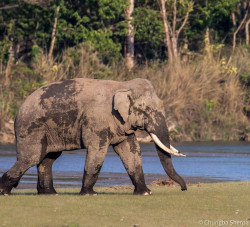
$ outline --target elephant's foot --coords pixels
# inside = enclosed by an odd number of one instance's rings
[[[11,194],[11,189],[12,191],[13,185],[19,184],[18,183],[18,181],[7,176],[7,174],[5,174],[1,177],[0,178],[0,194],[2,194],[6,196]]]
[[[80,193],[80,195],[91,196],[96,196],[99,194],[92,189],[82,189]]]
[[[47,188],[37,187],[38,194],[41,195],[58,195],[58,194],[54,188],[55,187],[49,188]]]
[[[151,195],[152,193],[152,191],[146,187],[147,188],[135,189],[134,191],[134,195]]]
[[[9,190],[7,190],[3,188],[2,189],[0,185],[0,194],[1,194],[5,196],[7,196],[11,194],[11,191]]]
[[[182,192],[183,191],[187,191],[187,187],[185,186],[183,187],[181,187]]]
[[[1,177],[0,179],[0,194],[4,195],[5,196],[12,194],[11,193],[11,189],[9,189],[3,186],[3,184],[1,182]]]

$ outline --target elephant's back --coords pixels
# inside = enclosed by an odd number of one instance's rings
[[[77,92],[75,85],[76,84],[75,80],[68,80],[60,82],[50,84],[42,87],[35,91],[29,96],[28,96],[24,102],[21,106],[17,115],[16,120],[15,128],[17,136],[21,136],[24,137],[30,134],[34,131],[40,131],[39,133],[45,130],[44,128],[47,127],[47,132],[51,128],[57,129],[57,127],[62,127],[66,128],[74,124],[78,115],[78,110],[76,98]]]

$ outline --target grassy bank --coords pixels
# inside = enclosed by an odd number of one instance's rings
[[[172,129],[171,136],[173,140],[180,141],[214,141],[219,140],[230,141],[250,141],[250,136],[249,120],[250,114],[250,95],[249,91],[250,83],[250,66],[249,62],[250,56],[250,51],[246,48],[238,48],[230,58],[225,50],[217,50],[212,56],[200,55],[187,61],[183,61],[181,67],[177,69],[170,66],[165,63],[158,63],[154,62],[147,65],[136,66],[133,71],[128,71],[123,63],[117,63],[117,65],[109,66],[102,64],[99,60],[96,53],[89,45],[82,44],[74,48],[70,48],[65,51],[59,59],[51,59],[43,54],[38,55],[36,59],[27,64],[22,62],[8,66],[5,72],[0,73],[0,142],[14,142],[13,123],[15,117],[22,102],[31,92],[44,85],[53,82],[76,77],[84,77],[102,79],[127,80],[139,77],[151,80],[160,98],[163,99],[169,123]]]
[[[157,226],[209,226],[214,225],[219,226],[219,224],[211,224],[220,221],[228,222],[227,226],[245,226],[250,224],[250,191],[249,182],[234,182],[230,183],[218,183],[190,185],[187,192],[181,192],[178,186],[160,187],[151,187],[153,194],[152,196],[132,196],[132,188],[126,187],[119,187],[115,188],[99,187],[95,190],[102,194],[98,196],[83,197],[78,195],[79,189],[59,189],[59,196],[38,196],[34,190],[18,190],[14,191],[12,196],[0,196],[0,202],[1,210],[0,221],[2,226],[69,226],[73,227],[80,226]],[[237,225],[235,221],[239,221]]]

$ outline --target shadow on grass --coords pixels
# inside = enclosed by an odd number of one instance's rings
[[[105,195],[113,196],[117,195],[121,196],[122,195],[126,196],[129,195],[133,195],[134,187],[120,186],[118,187],[96,187],[95,190],[96,190],[98,194],[97,196],[107,196]],[[85,196],[94,197],[94,195],[80,195],[80,188],[58,188],[57,191],[58,194],[40,194],[39,196],[66,196]],[[38,196],[38,192],[34,190],[20,189],[19,190],[12,192],[13,193],[9,196]],[[164,188],[167,190],[161,193],[166,194],[168,191],[169,186]],[[153,196],[154,194],[154,190],[152,190],[153,192]],[[161,188],[160,186],[157,187]],[[178,190],[177,190],[178,192],[180,191]]]
[[[0,195],[1,196],[7,197],[10,196],[14,196],[27,195],[31,195],[29,196],[33,195],[31,196],[39,195],[37,193],[33,192],[15,192],[13,193],[12,193],[6,196],[7,195]]]
[[[41,194],[26,192],[17,192],[19,193],[14,193],[7,196],[5,197],[12,196],[52,196],[50,197],[57,196],[62,196],[66,195],[70,196],[74,195],[72,196],[90,197],[100,196],[105,195],[133,195],[133,192],[98,192],[98,195],[80,195],[80,193],[79,192],[73,193],[75,192],[66,192],[55,194]],[[4,196],[5,195],[0,195],[0,196]]]
[[[104,191],[96,192],[99,194],[95,195],[80,195],[80,191],[78,192],[58,192],[58,194],[39,194],[36,192],[16,192],[12,193],[9,195],[7,196],[62,196],[66,195],[73,196],[79,196],[92,197],[106,195],[133,195],[133,190],[129,191],[117,190],[115,191]]]

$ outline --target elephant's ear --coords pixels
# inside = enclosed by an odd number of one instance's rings
[[[114,96],[114,109],[118,111],[124,122],[126,122],[128,120],[130,104],[130,98],[128,97],[131,97],[131,90],[120,90],[122,91],[118,91]]]

